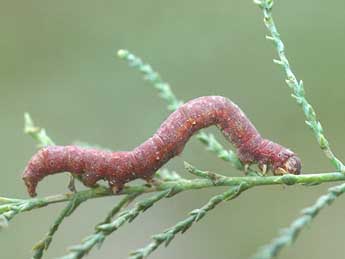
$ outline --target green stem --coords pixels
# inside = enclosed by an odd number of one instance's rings
[[[204,217],[208,211],[214,209],[219,203],[233,199],[237,197],[242,192],[251,187],[245,183],[242,183],[237,186],[232,187],[227,191],[221,194],[215,196],[210,199],[202,208],[196,209],[191,212],[189,217],[179,222],[175,225],[169,228],[162,233],[157,234],[152,237],[153,241],[143,248],[137,250],[131,253],[130,259],[144,259],[157,249],[157,248],[163,244],[167,247],[174,238],[177,233],[183,234],[185,232],[191,227],[193,223],[198,221]]]
[[[168,83],[164,81],[158,73],[148,64],[144,62],[138,57],[127,50],[122,50],[122,49],[118,51],[118,56],[128,62],[129,65],[137,69],[143,73],[145,79],[149,81],[158,91],[161,98],[165,100],[168,105],[167,107],[169,111],[174,111],[184,102],[178,99],[171,89]],[[219,158],[223,160],[231,163],[234,168],[244,171],[244,166],[235,153],[231,150],[226,150],[216,139],[213,134],[207,134],[201,131],[197,135],[197,137],[202,143],[206,145],[206,149],[216,154]]]
[[[55,144],[51,138],[47,135],[45,130],[46,129],[35,126],[33,121],[29,113],[25,113],[24,116],[24,133],[29,135],[38,142],[38,147],[42,147],[46,146],[55,145]]]
[[[285,53],[285,48],[284,44],[281,39],[278,31],[274,21],[272,15],[273,0],[254,0],[255,3],[262,9],[264,17],[264,21],[265,25],[270,32],[270,36],[265,37],[274,42],[279,59],[280,60],[274,60],[274,62],[282,66],[287,78],[286,81],[287,85],[293,90],[294,94],[292,95],[296,100],[298,104],[300,104],[307,119],[306,124],[310,127],[314,134],[321,148],[325,154],[330,160],[337,170],[341,172],[345,172],[345,167],[341,161],[334,155],[331,149],[328,141],[323,133],[323,128],[321,124],[317,119],[316,114],[313,108],[306,98],[303,83],[302,81],[298,81],[291,68],[288,60]]]
[[[317,119],[316,114],[313,108],[307,100],[305,96],[305,92],[303,82],[298,80],[292,71],[288,60],[285,54],[285,48],[273,19],[272,14],[273,0],[253,0],[262,9],[264,17],[264,22],[271,35],[266,37],[268,40],[272,40],[274,43],[280,60],[274,60],[274,62],[282,66],[287,77],[286,82],[293,91],[292,97],[296,99],[297,103],[300,104],[307,119],[306,123],[312,130],[321,148],[332,163],[339,172],[344,173],[345,171],[345,167],[341,161],[333,154],[328,141],[323,133],[323,129],[321,124]],[[337,186],[330,188],[328,194],[322,196],[316,201],[314,205],[303,210],[302,216],[297,219],[275,239],[269,244],[262,248],[254,257],[257,259],[268,259],[277,256],[281,249],[295,240],[303,228],[310,223],[313,218],[317,216],[320,210],[326,207],[326,205],[331,204],[337,197],[345,192],[345,183]]]
[[[276,185],[292,185],[297,184],[310,185],[314,185],[328,182],[345,181],[345,174],[338,172],[328,172],[330,173],[311,174],[293,175],[289,174],[281,176],[267,176],[263,177],[259,176],[229,177],[224,176],[220,177],[215,181],[208,179],[195,179],[191,180],[183,179],[172,181],[161,182],[154,186],[141,185],[131,186],[126,186],[124,189],[119,195],[127,194],[146,193],[168,190],[183,191],[225,186],[236,186],[241,183],[245,183],[253,186]],[[68,201],[74,198],[74,193],[68,193],[40,198],[26,199],[19,200],[15,198],[14,202],[4,203],[0,206],[0,213],[6,220],[10,220],[19,213],[46,206],[55,203]],[[102,186],[95,188],[86,190],[76,193],[81,196],[86,200],[96,198],[114,195],[109,188]],[[193,170],[200,171],[199,174],[209,174],[209,172],[205,172],[192,167],[188,170]]]
[[[70,253],[60,258],[61,259],[79,259],[88,254],[93,247],[97,245],[101,245],[107,236],[108,236],[121,227],[124,223],[133,221],[138,215],[146,210],[152,206],[157,202],[169,194],[170,190],[166,190],[143,200],[137,203],[132,209],[122,212],[120,216],[111,222],[110,219],[109,214],[106,218],[102,223],[96,226],[96,231],[92,234],[85,238],[81,244],[74,246],[70,249]],[[112,217],[119,212],[122,207],[135,197],[128,195],[112,211],[111,216]]]
[[[261,248],[253,257],[253,259],[270,259],[276,257],[282,249],[287,245],[292,243],[297,237],[302,230],[308,225],[309,225],[313,218],[316,217],[321,210],[332,203],[333,203],[336,198],[345,192],[345,182],[343,184],[330,188],[328,193],[319,197],[317,201],[311,206],[302,210],[302,216],[293,221],[290,226],[282,231],[280,235],[276,238],[269,244]]]
[[[33,250],[34,250],[33,259],[38,259],[42,258],[44,251],[47,250],[52,240],[54,235],[65,218],[71,214],[84,200],[84,198],[78,194],[75,194],[72,199],[68,202],[67,206],[63,209],[48,232],[45,238],[37,243],[34,247]],[[81,198],[78,197],[80,196]]]
[[[113,218],[120,212],[120,210],[128,206],[132,201],[138,197],[141,193],[134,193],[136,194],[127,195],[117,204],[116,204],[108,214],[104,220],[97,225],[100,225],[110,223]]]

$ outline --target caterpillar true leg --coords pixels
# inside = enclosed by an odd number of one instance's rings
[[[259,167],[263,175],[266,175],[268,167],[267,164],[259,164]]]

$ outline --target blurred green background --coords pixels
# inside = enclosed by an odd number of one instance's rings
[[[266,33],[260,10],[250,1],[180,1],[147,0],[143,1],[83,1],[1,0],[0,17],[0,103],[1,135],[0,161],[1,167],[0,195],[10,197],[27,197],[21,178],[22,169],[35,150],[35,142],[23,133],[23,112],[29,111],[37,124],[45,127],[52,138],[59,144],[68,144],[80,140],[119,150],[131,149],[151,136],[168,114],[165,104],[147,82],[143,82],[140,74],[115,57],[118,48],[127,48],[152,64],[171,85],[177,96],[185,100],[204,95],[222,95],[231,98],[246,112],[263,135],[291,148],[299,154],[303,161],[303,171],[307,174],[334,170],[320,150],[310,130],[306,127],[301,109],[290,96],[291,90],[284,84],[284,76],[280,67],[271,63],[276,54],[272,44],[264,39]],[[345,96],[343,84],[345,77],[345,2],[341,0],[329,2],[318,0],[292,1],[277,1],[274,11],[275,18],[287,47],[287,53],[299,78],[303,79],[308,96],[315,108],[336,154],[341,158],[345,157],[343,132],[345,128],[343,105]],[[332,183],[314,187],[262,187],[248,191],[235,200],[220,206],[184,235],[178,235],[167,249],[160,248],[151,258],[217,258],[221,259],[246,258],[277,235],[279,229],[288,225],[299,213],[302,208],[312,204]],[[187,216],[188,212],[203,205],[213,195],[222,191],[218,189],[187,192],[163,201],[107,239],[100,250],[95,249],[87,258],[126,258],[128,252],[148,244],[151,235],[161,231]],[[331,207],[322,212],[307,230],[302,233],[294,246],[283,251],[280,258],[344,258],[345,204],[344,197],[340,197]],[[0,235],[1,258],[30,258],[32,245],[44,236],[56,214],[64,207],[60,204],[18,215]],[[45,258],[53,258],[65,254],[66,247],[80,242],[106,214],[117,198],[111,197],[87,202],[65,221],[56,235]],[[194,138],[189,143],[181,156],[168,163],[168,167],[188,177],[182,166],[184,160],[202,168],[230,175],[241,175],[228,164],[215,158]],[[39,187],[38,193],[42,196],[66,191],[67,178],[66,174],[47,178]],[[230,146],[215,129],[211,127],[210,132],[214,132],[225,145]]]

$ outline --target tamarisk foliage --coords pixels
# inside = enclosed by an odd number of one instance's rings
[[[192,225],[194,223],[202,219],[206,214],[210,210],[214,209],[221,202],[230,200],[235,198],[243,191],[250,187],[245,184],[241,184],[235,187],[232,187],[227,191],[221,194],[217,195],[213,197],[202,207],[194,210],[189,213],[190,215],[189,217],[179,222],[173,226],[169,228],[162,233],[152,236],[153,241],[145,247],[141,249],[135,251],[131,253],[130,259],[142,259],[148,256],[161,245],[163,244],[167,247],[177,233],[185,233]]]
[[[287,77],[286,82],[289,87],[293,90],[292,96],[302,108],[307,120],[305,122],[313,132],[315,137],[318,142],[320,147],[335,167],[340,172],[345,173],[345,166],[334,154],[331,149],[329,143],[324,134],[323,128],[321,124],[317,119],[316,114],[313,108],[306,98],[302,80],[298,81],[291,68],[285,53],[285,47],[273,19],[272,14],[273,0],[254,0],[254,3],[260,7],[264,16],[264,22],[266,27],[270,33],[270,36],[266,36],[266,39],[274,42],[279,59],[273,59],[274,62],[282,67]],[[254,257],[257,259],[268,259],[277,256],[283,247],[292,243],[297,237],[302,229],[309,224],[312,219],[318,215],[319,211],[334,201],[337,197],[345,192],[345,183],[337,186],[330,188],[328,194],[321,196],[312,206],[302,210],[302,216],[298,218],[287,228],[282,231],[280,235],[269,244],[260,249]]]
[[[144,74],[144,79],[149,81],[158,91],[161,98],[166,101],[167,105],[167,109],[171,111],[175,111],[179,106],[183,104],[183,101],[178,99],[172,91],[170,85],[162,79],[158,72],[154,71],[152,67],[148,64],[142,61],[143,60],[127,50],[122,49],[118,51],[118,57],[128,62],[129,66],[137,69]],[[219,158],[223,160],[231,163],[235,168],[240,170],[244,170],[244,166],[238,158],[236,154],[231,150],[226,150],[216,139],[213,134],[208,134],[202,131],[197,134],[197,137],[202,143],[206,145],[207,149],[208,150],[216,154]]]
[[[82,244],[74,246],[70,249],[70,253],[60,258],[61,259],[77,259],[81,258],[85,255],[96,245],[100,245],[108,235],[120,228],[125,222],[131,222],[142,212],[143,212],[152,206],[157,202],[170,194],[171,190],[167,190],[154,195],[149,198],[137,203],[132,209],[122,212],[115,220],[111,221],[112,218],[119,212],[123,205],[121,205],[127,203],[131,196],[126,196],[117,206],[113,208],[112,212],[108,215],[104,221],[96,226],[96,232],[85,238],[84,239]]]
[[[249,172],[255,176],[228,177],[221,174],[198,169],[185,163],[186,170],[193,175],[193,179],[182,178],[179,174],[163,169],[155,175],[155,183],[151,185],[142,184],[125,186],[122,191],[116,194],[124,196],[106,215],[102,221],[95,225],[94,231],[79,244],[71,248],[68,253],[61,258],[68,259],[81,258],[88,254],[95,246],[100,247],[106,238],[126,223],[130,223],[163,198],[172,198],[175,194],[190,190],[196,190],[207,188],[227,187],[226,191],[214,196],[203,206],[190,212],[189,216],[162,232],[153,236],[151,242],[146,246],[135,251],[130,255],[130,259],[139,259],[146,258],[163,244],[167,246],[175,238],[177,233],[183,233],[204,217],[211,210],[223,202],[236,198],[241,193],[253,187],[271,185],[284,185],[288,186],[299,184],[306,188],[311,185],[320,184],[328,182],[345,181],[345,168],[342,162],[334,155],[314,110],[306,98],[305,90],[302,81],[298,80],[292,71],[285,53],[285,48],[272,17],[273,0],[255,0],[254,2],[262,9],[265,24],[270,33],[266,38],[274,43],[279,57],[275,62],[282,67],[287,77],[286,82],[293,92],[293,97],[301,106],[306,118],[306,123],[312,130],[322,150],[335,167],[337,171],[314,174],[290,175],[261,177],[254,171]],[[38,259],[43,257],[45,250],[49,248],[55,234],[66,217],[71,215],[79,205],[91,199],[114,195],[109,188],[99,185],[97,187],[72,193],[72,192],[39,198],[19,199],[0,197],[0,227],[8,226],[10,220],[20,213],[42,208],[57,203],[66,203],[66,207],[62,210],[43,239],[34,248],[33,258]],[[292,243],[306,226],[318,215],[321,210],[332,203],[339,196],[345,192],[345,183],[329,188],[328,193],[322,196],[311,206],[303,210],[301,216],[294,221],[276,238],[270,243],[260,249],[254,257],[258,259],[267,259],[275,257],[279,254],[283,247]],[[145,79],[151,83],[168,105],[168,110],[175,111],[183,102],[176,97],[170,87],[150,65],[126,50],[119,50],[118,56],[143,73]],[[244,166],[233,151],[224,149],[212,134],[201,132],[196,136],[212,153],[216,154],[219,158],[232,164],[234,168],[244,171]],[[40,147],[55,145],[44,129],[35,126],[29,115],[25,114],[25,132],[37,140]],[[130,208],[126,209],[135,200],[145,193],[152,194],[147,198],[143,198]]]

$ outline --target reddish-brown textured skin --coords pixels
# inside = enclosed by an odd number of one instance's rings
[[[50,146],[43,148],[36,153],[29,162],[23,174],[23,178],[31,196],[35,196],[37,183],[48,175],[68,171],[80,176],[81,180],[85,185],[90,187],[94,186],[99,179],[107,180],[112,190],[121,190],[124,184],[136,178],[140,178],[150,181],[157,170],[170,159],[180,153],[191,136],[200,129],[213,125],[217,126],[228,140],[236,147],[239,159],[245,164],[257,163],[261,167],[266,164],[275,174],[280,174],[277,169],[282,168],[288,173],[299,174],[301,167],[300,159],[291,151],[267,139],[263,139],[253,125],[238,106],[225,97],[217,96],[206,96],[194,99],[184,104],[168,117],[153,136],[132,151],[126,152],[112,152],[73,146]]]

